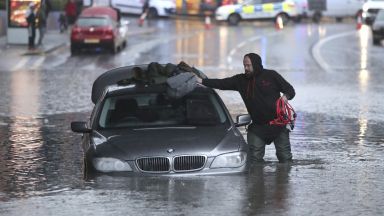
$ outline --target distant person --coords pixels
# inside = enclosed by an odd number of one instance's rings
[[[203,14],[205,18],[204,17],[205,28],[207,29],[211,29],[212,26],[211,21],[211,17],[214,13],[216,7],[216,3],[212,0],[203,0],[200,5],[200,10]]]
[[[29,5],[27,10],[25,16],[27,22],[28,32],[28,49],[31,50],[35,49],[35,44],[36,26],[36,18],[35,5],[32,1]]]
[[[70,25],[74,24],[76,20],[77,14],[77,6],[74,1],[75,0],[68,0],[65,7],[65,12],[67,20],[67,23]]]
[[[188,13],[187,2],[186,0],[182,0],[182,6],[181,7],[182,11],[181,9],[182,13],[182,14],[186,15]]]
[[[62,33],[67,30],[68,26],[66,15],[64,13],[60,13],[58,20],[59,24],[60,33]]]
[[[274,142],[277,157],[280,163],[292,162],[291,146],[289,138],[289,131],[286,127],[286,125],[280,124],[274,121],[277,117],[276,108],[276,101],[280,98],[285,101],[290,100],[295,97],[295,91],[291,84],[286,81],[280,74],[273,70],[264,69],[261,57],[255,53],[248,53],[243,57],[244,73],[235,75],[224,79],[198,79],[198,82],[205,86],[223,90],[234,90],[239,92],[252,119],[252,124],[248,126],[247,140],[250,147],[250,160],[256,162],[264,162],[265,146]]]
[[[74,0],[74,1],[76,5],[76,17],[80,14],[82,10],[84,5],[83,4],[83,0]]]
[[[38,42],[38,46],[40,46],[42,45],[42,41],[46,32],[47,23],[47,19],[49,12],[50,8],[50,4],[48,0],[42,0],[41,3],[40,7],[37,14],[38,25],[39,35]]]
[[[150,4],[149,6],[150,0],[142,0],[143,2],[142,13],[139,20],[139,26],[143,26],[145,20],[148,15],[149,11]]]

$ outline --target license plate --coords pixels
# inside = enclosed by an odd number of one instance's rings
[[[87,43],[99,43],[100,42],[99,39],[85,39],[84,42]]]

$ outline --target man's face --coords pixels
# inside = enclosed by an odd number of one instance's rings
[[[243,62],[245,73],[246,77],[249,78],[253,76],[253,68],[252,63],[249,57],[247,56],[245,56]]]

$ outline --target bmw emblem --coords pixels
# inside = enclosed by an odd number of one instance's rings
[[[169,153],[175,152],[174,151],[174,149],[171,148],[166,151]]]

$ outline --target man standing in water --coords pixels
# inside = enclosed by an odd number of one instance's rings
[[[208,79],[198,80],[198,82],[205,86],[223,90],[234,90],[239,92],[252,119],[252,124],[248,126],[247,140],[250,147],[250,157],[251,161],[260,162],[264,162],[265,149],[265,145],[274,142],[277,157],[279,162],[283,163],[292,161],[291,147],[289,137],[289,131],[285,125],[270,124],[277,117],[276,110],[276,102],[281,96],[284,101],[292,99],[295,95],[295,91],[291,84],[286,81],[280,74],[273,70],[264,69],[262,63],[261,57],[254,53],[247,53],[243,59],[243,64],[245,73],[239,74],[223,79]]]

